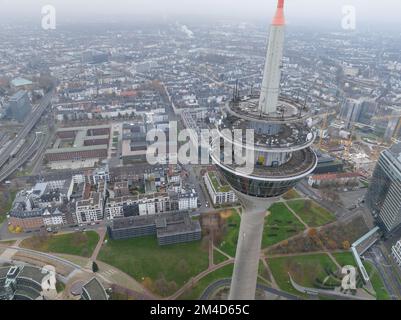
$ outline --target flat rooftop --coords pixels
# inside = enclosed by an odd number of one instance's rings
[[[228,184],[222,184],[220,179],[217,175],[217,173],[213,171],[210,171],[206,173],[208,175],[211,182],[214,190],[216,191],[214,192],[228,192],[232,189],[231,188]]]
[[[200,222],[192,220],[187,212],[171,212],[157,215],[136,216],[132,217],[115,219],[113,220],[111,229],[114,231],[127,229],[135,227],[139,227],[154,226],[157,230],[157,236],[161,236],[176,235],[190,232],[201,231]]]
[[[68,153],[85,151],[98,150],[108,150],[108,145],[90,145],[92,146],[73,147],[65,148],[53,149],[49,149],[44,153],[47,154],[57,154]]]

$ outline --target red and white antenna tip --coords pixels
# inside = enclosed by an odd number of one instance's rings
[[[272,25],[277,26],[281,26],[285,25],[284,10],[284,0],[278,0],[277,10],[275,16],[273,20]]]

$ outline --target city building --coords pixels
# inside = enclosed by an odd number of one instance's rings
[[[113,239],[123,239],[147,236],[152,235],[156,235],[158,240],[159,245],[167,245],[200,240],[202,232],[199,221],[191,219],[188,213],[184,212],[174,212],[158,215],[154,215],[140,216],[117,219],[113,220],[112,225],[108,227],[109,236]]]
[[[390,149],[384,150],[381,154],[374,170],[373,174],[366,197],[366,202],[367,206],[371,211],[372,215],[376,218],[379,225],[385,233],[389,233],[395,230],[401,223],[401,144],[395,144]]]
[[[186,191],[187,190],[181,190],[181,193],[178,193],[178,209],[179,211],[192,210],[197,208],[198,206],[198,196],[195,190],[194,189]]]
[[[12,265],[14,266],[8,266],[0,267],[0,300],[43,300],[45,295],[42,288],[42,282],[48,277],[49,271],[44,269],[28,265],[20,266]]]
[[[137,123],[133,123],[129,124],[123,124],[122,151],[122,159],[124,164],[142,162],[146,162],[146,154],[148,146],[148,142],[146,141],[146,137],[147,129],[145,124]]]
[[[7,115],[11,118],[16,120],[20,122],[22,122],[25,120],[32,110],[32,107],[28,96],[28,92],[26,91],[21,91],[23,90],[19,91],[10,98],[7,110]]]
[[[105,209],[105,214],[108,219],[113,219],[122,217],[152,215],[163,213],[171,210],[170,199],[169,195],[166,193],[154,193],[150,194],[141,194],[134,196],[126,196],[114,198],[110,198],[106,204]]]
[[[401,268],[401,240],[400,240],[393,246],[392,247],[392,255],[395,261],[400,268]]]
[[[401,123],[401,111],[399,108],[393,107],[392,110],[391,116],[388,120],[388,123],[383,137],[385,141],[390,142],[392,141],[392,138],[397,138],[397,136]]]
[[[91,192],[89,199],[81,200],[76,202],[76,212],[75,212],[78,224],[88,224],[96,222],[103,220],[104,214],[104,198],[101,192]]]
[[[82,286],[81,300],[93,300],[95,301],[108,300],[108,296],[103,286],[99,280],[95,277],[94,277]]]
[[[9,214],[10,217],[9,220],[10,225],[16,228],[22,228],[23,231],[37,230],[44,227],[44,222],[43,217],[44,209],[38,209],[26,210],[22,203],[19,203],[13,207]]]
[[[23,78],[16,78],[12,80],[11,80],[10,84],[13,88],[18,89],[28,90],[32,89],[33,85],[33,82],[27,79]]]
[[[65,215],[57,208],[52,209],[46,208],[48,209],[45,209],[42,215],[44,227],[60,227],[64,225],[65,223]]]
[[[316,174],[309,176],[308,180],[308,184],[315,187],[331,185],[331,186],[336,185],[350,185],[354,184],[358,185],[359,178],[361,177],[360,173],[354,172],[345,172],[341,173],[334,173],[320,174]]]
[[[209,194],[213,204],[216,205],[227,204],[234,203],[238,201],[237,197],[235,193],[230,186],[231,185],[221,183],[221,179],[217,176],[217,172],[213,171],[207,171],[204,176],[204,181]]]
[[[78,168],[85,167],[94,167],[95,163],[101,160],[108,158],[109,147],[110,143],[110,134],[111,130],[110,126],[90,126],[88,127],[74,127],[58,129],[56,133],[56,139],[51,149],[48,149],[45,153],[45,159],[53,169],[72,168],[75,164]]]
[[[349,129],[352,123],[358,122],[361,115],[363,101],[361,100],[353,99],[349,98],[344,101],[344,102],[341,108],[340,115],[340,119],[344,120],[348,129]]]
[[[323,153],[317,151],[316,153],[318,157],[318,163],[316,169],[312,172],[315,174],[322,174],[329,173],[342,172],[344,169],[344,164],[342,160],[339,160],[327,154],[323,154]]]
[[[72,214],[67,204],[70,185],[70,180],[55,180],[51,181],[38,183],[30,189],[20,191],[16,196],[9,214],[9,222],[11,226],[21,228],[25,231],[32,230],[37,230],[43,227],[60,227],[66,224]]]

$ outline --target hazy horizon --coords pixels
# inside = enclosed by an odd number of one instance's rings
[[[269,22],[275,10],[277,0],[249,0],[245,1],[231,0],[111,0],[87,0],[83,1],[73,0],[0,0],[0,18],[4,21],[11,22],[23,19],[35,21],[41,19],[41,7],[50,3],[56,8],[57,18],[60,23],[67,21],[87,22],[98,21],[103,18],[119,16],[123,17],[148,16],[167,18],[174,16],[233,17],[243,20],[256,19]],[[343,16],[342,9],[343,5],[353,5],[356,9],[356,20],[361,26],[377,28],[400,24],[399,13],[401,9],[401,1],[389,0],[383,0],[379,2],[372,0],[319,0],[286,0],[286,16],[288,24],[318,25],[327,24],[340,26]]]

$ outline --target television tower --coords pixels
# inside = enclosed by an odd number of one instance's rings
[[[315,139],[315,134],[311,127],[310,115],[305,105],[298,102],[297,98],[280,96],[280,88],[281,66],[283,55],[285,21],[284,14],[284,0],[278,0],[277,10],[271,26],[262,86],[260,95],[240,96],[237,92],[231,101],[223,109],[223,120],[218,124],[219,138],[212,148],[211,157],[227,180],[236,191],[243,205],[244,209],[242,214],[234,267],[229,299],[234,300],[254,299],[255,295],[262,237],[266,213],[271,204],[280,196],[296,185],[301,179],[313,172],[317,164],[317,158],[311,147]],[[243,152],[247,151],[254,155],[253,171],[251,174],[240,165],[223,161],[227,154],[223,147],[228,144],[241,146]],[[236,129],[244,130],[249,129],[254,129],[254,144],[245,144],[228,133]]]

